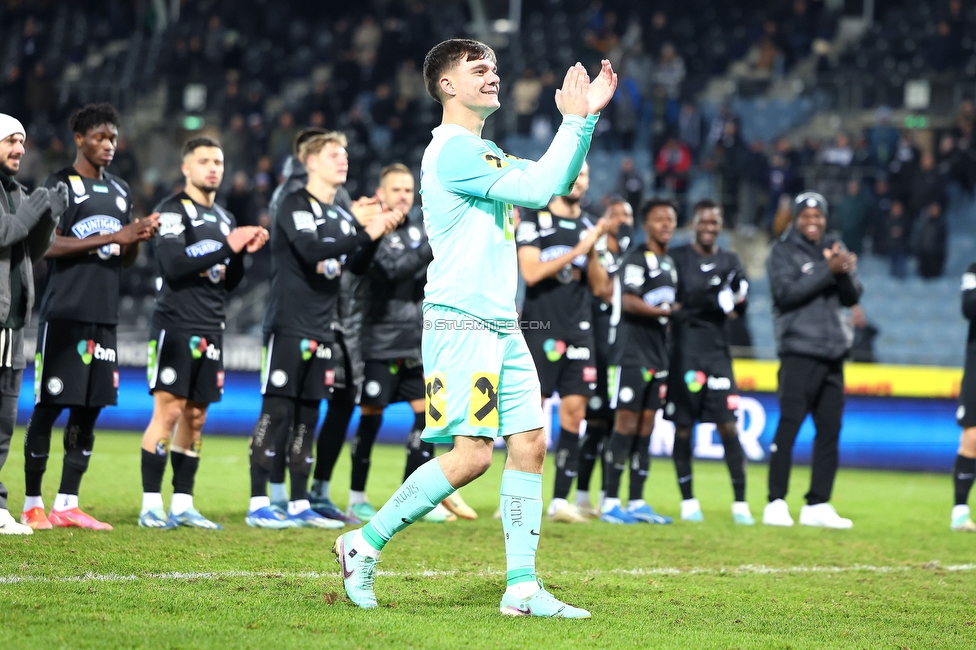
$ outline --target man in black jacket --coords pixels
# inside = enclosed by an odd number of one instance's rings
[[[68,195],[67,186],[61,182],[53,188],[38,188],[28,197],[24,187],[14,180],[24,154],[25,129],[17,118],[0,113],[0,470],[5,463],[13,433],[23,372],[25,365],[23,329],[29,322],[34,299],[32,263],[41,259],[53,243],[59,217],[67,207]],[[15,521],[7,509],[7,489],[0,481],[0,534],[32,534],[32,529]]]
[[[800,525],[850,529],[852,521],[840,517],[829,503],[838,463],[838,446],[844,398],[843,362],[851,346],[853,335],[842,309],[858,303],[862,289],[856,274],[857,258],[831,235],[825,234],[827,207],[825,199],[814,191],[797,196],[794,206],[794,224],[773,247],[767,262],[773,303],[775,332],[780,359],[779,382],[780,419],[771,449],[769,480],[769,502],[764,510],[763,524],[791,527],[794,523],[785,500],[792,460],[792,449],[799,429],[807,414],[812,412],[816,431],[813,454],[811,487],[800,515]]]
[[[423,321],[422,306],[427,266],[433,257],[419,211],[412,211],[414,200],[414,177],[407,166],[396,163],[382,169],[377,195],[383,205],[408,216],[397,229],[382,239],[366,277],[370,299],[365,309],[362,332],[362,346],[365,363],[365,377],[360,401],[361,417],[356,434],[351,444],[352,468],[347,515],[367,522],[375,512],[365,493],[372,448],[382,424],[384,410],[391,403],[408,402],[414,414],[414,421],[407,442],[407,459],[403,480],[433,456],[434,444],[420,440],[425,424],[425,388],[421,348]],[[438,505],[423,520],[438,523],[457,518],[442,505]],[[476,513],[460,501],[461,513],[475,519]]]

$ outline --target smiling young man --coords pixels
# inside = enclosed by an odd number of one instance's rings
[[[20,520],[36,530],[64,527],[111,531],[112,526],[97,520],[79,509],[78,494],[83,474],[87,471],[94,445],[94,427],[101,409],[117,403],[119,377],[116,340],[121,269],[134,263],[141,242],[150,240],[158,224],[158,214],[132,221],[131,190],[124,180],[105,171],[116,153],[120,116],[110,103],[86,105],[72,115],[69,122],[78,152],[74,164],[55,173],[44,183],[47,188],[63,183],[69,186],[71,201],[60,220],[55,241],[45,257],[50,260],[47,286],[41,302],[37,352],[35,356],[35,407],[25,435],[25,502]],[[64,434],[64,455],[61,483],[49,518],[45,513],[41,490],[49,453],[54,422],[66,407],[70,411]]]
[[[210,404],[220,400],[223,392],[222,336],[227,293],[235,288],[244,276],[244,254],[256,252],[268,241],[268,232],[260,226],[236,226],[235,217],[214,202],[223,176],[223,153],[218,142],[206,135],[191,139],[183,146],[181,170],[185,179],[185,191],[163,200],[156,209],[159,214],[159,228],[153,242],[160,277],[156,303],[151,319],[147,377],[154,404],[152,418],[143,436],[141,458],[143,501],[138,523],[146,528],[168,529],[181,526],[220,530],[221,526],[207,519],[193,505],[193,487],[199,463],[202,431]],[[168,517],[163,508],[161,486],[169,455],[172,462],[174,491]]]
[[[721,206],[708,199],[697,202],[693,209],[694,242],[671,250],[678,276],[677,301],[680,305],[673,318],[673,342],[667,389],[666,418],[675,423],[673,457],[682,498],[680,518],[690,521],[703,521],[700,505],[692,492],[693,429],[696,422],[714,423],[723,445],[734,494],[732,517],[736,524],[751,525],[755,523],[745,498],[745,458],[736,426],[738,404],[727,327],[727,319],[741,317],[745,312],[748,287],[739,257],[734,253],[719,248],[717,240],[723,226]]]
[[[795,223],[772,247],[767,264],[772,299],[777,350],[781,363],[778,375],[780,418],[771,448],[767,503],[763,515],[763,524],[778,526],[792,526],[794,522],[785,499],[789,485],[793,446],[801,425],[808,413],[812,413],[816,431],[811,470],[811,485],[800,513],[800,525],[844,529],[854,526],[851,520],[840,516],[829,502],[838,465],[838,449],[844,401],[843,364],[852,342],[842,309],[858,303],[862,290],[857,274],[857,257],[826,231],[827,203],[823,196],[814,192],[806,192],[796,197],[794,204]]]
[[[642,210],[646,241],[627,252],[620,264],[623,273],[617,275],[621,313],[615,341],[610,353],[611,370],[609,374],[610,408],[616,409],[613,430],[604,452],[607,458],[606,496],[601,509],[601,521],[615,524],[670,524],[672,519],[656,512],[643,499],[644,486],[650,467],[650,437],[653,431],[657,412],[663,405],[668,374],[667,347],[671,316],[674,308],[678,278],[674,263],[668,253],[668,247],[677,224],[677,214],[673,204],[663,200],[651,200]],[[623,508],[619,495],[621,475],[630,466],[629,504]]]
[[[454,449],[422,465],[364,527],[341,536],[333,546],[349,598],[361,608],[377,607],[373,585],[379,553],[395,534],[424,516],[456,490],[483,475],[491,465],[495,438],[502,435],[509,449],[501,487],[501,509],[508,565],[507,588],[499,606],[503,615],[586,618],[590,613],[559,601],[542,587],[535,575],[535,557],[542,525],[542,469],[546,449],[538,374],[518,325],[515,300],[518,277],[513,203],[541,210],[553,196],[569,194],[582,166],[599,112],[612,97],[617,81],[609,62],[604,60],[600,76],[591,83],[580,63],[569,69],[554,101],[564,118],[547,152],[536,163],[507,156],[493,143],[480,138],[486,118],[499,108],[495,52],[481,42],[456,38],[436,45],[425,57],[424,77],[428,92],[443,106],[443,119],[423,157],[421,178],[424,218],[433,253],[424,303],[425,324],[422,346],[426,384],[426,442],[454,442]]]

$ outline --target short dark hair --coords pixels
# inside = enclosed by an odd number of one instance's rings
[[[653,210],[659,207],[667,207],[672,209],[677,213],[678,210],[676,204],[671,200],[659,198],[655,198],[647,201],[641,208],[641,218],[642,222],[646,222],[647,218]]]
[[[197,148],[204,147],[212,147],[221,149],[221,146],[218,140],[210,136],[203,135],[197,136],[187,141],[182,148],[181,157],[184,157],[194,152]]]
[[[299,131],[293,144],[293,155],[299,158],[301,147],[301,145],[313,137],[320,135],[324,135],[328,132],[326,129],[319,127],[309,127]]]
[[[426,88],[430,96],[440,103],[439,81],[443,73],[457,65],[461,60],[468,61],[487,59],[496,65],[497,61],[495,53],[490,46],[475,40],[455,38],[444,41],[433,47],[426,55],[423,66],[423,75]]]
[[[69,119],[69,126],[73,133],[85,135],[92,129],[104,124],[110,124],[120,128],[120,115],[113,105],[106,102],[85,105],[73,112]]]
[[[692,212],[693,216],[698,214],[701,211],[711,209],[719,209],[721,212],[721,207],[715,200],[706,198],[701,200],[694,204]]]

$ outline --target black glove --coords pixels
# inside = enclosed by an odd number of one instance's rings
[[[63,181],[59,181],[55,187],[49,190],[49,202],[51,210],[51,215],[56,221],[68,207],[69,203],[68,187]]]

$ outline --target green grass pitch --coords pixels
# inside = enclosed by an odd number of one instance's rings
[[[730,515],[731,492],[724,463],[698,462],[694,483],[706,517],[704,524],[677,522],[670,526],[544,525],[538,557],[538,572],[555,595],[594,613],[587,621],[512,619],[498,615],[497,606],[504,584],[505,556],[499,521],[494,520],[503,457],[499,454],[490,473],[461,492],[481,516],[476,522],[415,525],[397,537],[385,551],[376,584],[379,609],[359,611],[346,600],[330,550],[335,534],[324,530],[250,530],[243,521],[248,496],[247,443],[243,438],[207,438],[196,489],[197,508],[226,527],[222,532],[194,530],[154,531],[135,526],[140,503],[139,438],[133,434],[100,434],[82,492],[82,507],[115,526],[115,531],[46,530],[29,537],[0,536],[0,648],[547,648],[955,648],[976,646],[976,536],[948,532],[951,486],[948,475],[840,470],[833,503],[856,523],[851,531],[734,527]],[[375,448],[369,493],[377,507],[399,485],[405,455],[400,447]],[[659,511],[677,517],[679,497],[670,459],[654,459],[646,494]],[[11,512],[19,513],[23,495],[21,433],[2,473],[12,493]],[[749,471],[749,501],[758,518],[765,500],[766,466],[753,464]],[[333,481],[333,497],[344,506],[350,465],[344,454]],[[789,502],[796,517],[809,476],[806,468],[796,468]],[[61,456],[55,451],[45,485],[45,502],[50,507],[59,479]],[[544,484],[551,492],[551,468]]]

